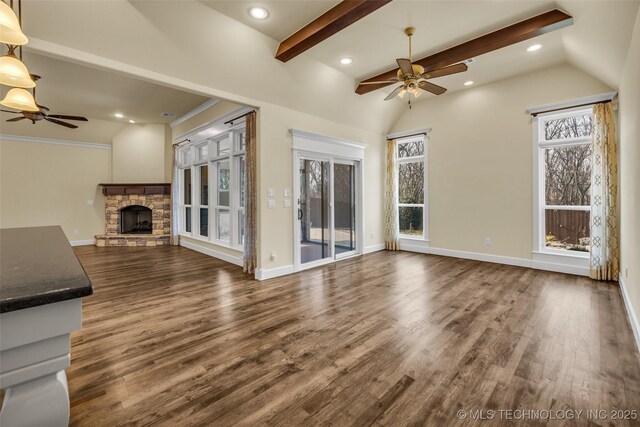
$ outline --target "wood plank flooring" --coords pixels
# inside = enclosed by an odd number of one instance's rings
[[[86,246],[74,249],[96,287],[94,295],[84,299],[83,329],[72,336],[72,365],[67,371],[71,402],[71,425],[83,426],[150,425],[278,426],[283,425],[378,425],[540,425],[536,422],[501,419],[497,412],[492,421],[476,421],[470,411],[529,410],[640,410],[640,361],[617,284],[600,283],[579,277],[487,263],[403,252],[380,252],[277,279],[260,282],[247,278],[237,267],[181,247],[149,248],[98,248]],[[555,421],[553,425],[587,425],[586,413],[577,421]],[[592,425],[609,425],[612,420],[591,420]],[[455,416],[459,410],[468,411],[464,420]],[[626,421],[614,425],[638,425],[638,421]]]

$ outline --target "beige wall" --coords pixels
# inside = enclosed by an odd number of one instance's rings
[[[415,104],[412,110],[406,110],[393,127],[394,132],[424,127],[432,128],[429,137],[429,220],[430,243],[432,247],[531,259],[533,214],[532,201],[532,138],[531,117],[525,113],[527,107],[606,92],[610,89],[592,77],[567,64],[445,95]],[[491,248],[484,245],[485,237],[493,240]]]
[[[624,283],[634,310],[636,319],[640,320],[640,11],[636,18],[635,27],[620,88],[619,103],[620,175],[621,261],[621,278]]]
[[[165,173],[166,136],[167,126],[160,124],[148,125],[129,125],[113,137],[112,163],[113,167],[112,180],[116,183],[158,183],[166,181]]]
[[[0,227],[4,228],[51,225],[61,225],[70,241],[93,239],[94,235],[104,232],[104,200],[97,183],[111,181],[111,150],[60,145],[11,141],[2,139],[0,143]],[[94,200],[94,206],[87,206],[88,200]]]

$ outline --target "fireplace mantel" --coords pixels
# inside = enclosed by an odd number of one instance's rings
[[[171,183],[102,183],[98,185],[102,186],[102,192],[104,196],[113,195],[169,195],[171,192]]]

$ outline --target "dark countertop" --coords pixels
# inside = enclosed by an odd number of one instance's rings
[[[77,258],[60,226],[0,229],[0,313],[8,312],[87,296],[93,294],[93,286]]]

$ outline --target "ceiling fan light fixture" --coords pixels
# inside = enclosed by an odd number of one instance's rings
[[[257,6],[256,6],[249,8],[249,14],[254,18],[259,20],[263,20],[269,17],[269,13],[265,8]]]
[[[19,21],[15,13],[11,7],[3,1],[0,4],[0,43],[2,43],[13,46],[23,45],[27,43],[28,39],[22,31]]]
[[[9,90],[5,98],[0,101],[0,104],[9,108],[21,111],[36,112],[40,111],[39,107],[36,104],[32,94],[25,89],[21,88],[14,88]]]
[[[538,50],[543,46],[540,44],[536,44],[529,46],[527,49],[526,48],[527,52],[533,52]]]
[[[14,55],[10,52],[0,58],[0,84],[13,87],[26,88],[32,88],[36,85],[31,76],[26,66]]]

